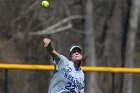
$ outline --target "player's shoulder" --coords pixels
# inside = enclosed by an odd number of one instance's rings
[[[68,60],[69,59],[65,56],[61,54],[58,54],[57,57],[59,57],[59,58],[64,60]]]

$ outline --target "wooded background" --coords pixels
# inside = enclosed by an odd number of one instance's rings
[[[84,55],[84,60],[82,64],[84,66],[101,66],[124,67],[140,67],[140,25],[140,17],[139,13],[140,9],[140,0],[47,0],[50,2],[50,6],[47,8],[42,8],[40,4],[41,4],[41,0],[0,0],[0,63],[37,64],[42,64],[47,65],[52,64],[52,60],[43,45],[42,41],[44,37],[48,37],[52,39],[53,45],[58,52],[69,58],[69,48],[73,45],[78,45],[82,46]],[[49,82],[53,71],[35,71],[13,70],[9,70],[9,93],[47,93],[48,89]],[[111,93],[112,85],[112,73],[103,73],[85,72],[86,77],[85,86],[86,84],[85,93]],[[124,74],[116,73],[115,76],[115,88],[114,93],[139,93],[140,89],[140,74]],[[0,69],[0,93],[4,93],[4,71]]]

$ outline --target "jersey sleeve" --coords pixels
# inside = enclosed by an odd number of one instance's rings
[[[55,68],[56,70],[60,70],[64,68],[69,62],[69,60],[64,56],[60,54],[59,54],[55,57],[54,62]]]
[[[85,84],[83,82],[83,85],[80,90],[80,93],[84,93]]]
[[[80,93],[84,93],[84,88],[80,90]]]

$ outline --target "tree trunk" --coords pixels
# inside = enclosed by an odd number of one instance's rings
[[[129,25],[127,36],[126,46],[125,59],[125,67],[133,67],[133,54],[135,46],[135,40],[137,29],[138,24],[139,8],[140,4],[140,0],[131,0],[132,5],[131,8],[130,14]],[[123,89],[123,93],[133,93],[133,81],[132,74],[124,74]]]
[[[92,13],[93,15],[93,5],[92,0],[86,0],[86,5],[85,10],[86,8],[85,13],[85,40],[84,42],[85,46],[86,60],[85,64],[86,62],[86,65],[92,66],[96,66],[96,61],[97,63],[95,52],[95,42],[94,37],[95,39],[94,34],[93,17]],[[96,75],[93,71],[92,73],[87,73],[86,76],[86,85],[87,83],[86,88],[86,93],[102,93],[99,88],[96,81],[97,81],[96,79]]]

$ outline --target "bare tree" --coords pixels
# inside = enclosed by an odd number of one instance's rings
[[[41,0],[0,0],[0,6],[1,4],[0,13],[0,60],[6,63],[17,63],[48,64],[52,64],[50,58],[41,46],[41,38],[47,36],[53,39],[56,48],[59,52],[68,56],[67,52],[71,44],[84,44],[83,48],[85,49],[86,55],[86,61],[84,65],[95,66],[110,66],[117,67],[122,66],[131,67],[133,64],[133,54],[135,43],[134,39],[137,31],[137,26],[139,6],[139,0],[50,0],[50,6],[47,8],[43,8],[40,6]],[[50,76],[50,72],[37,72],[39,71],[32,72],[20,71],[12,72],[11,70],[10,86],[9,88],[11,93],[37,93],[39,92],[46,93]],[[85,93],[110,93],[112,89],[112,80],[111,73],[102,73],[86,72],[86,88]],[[124,92],[132,93],[132,85],[133,83],[131,74],[125,74],[125,78],[122,86],[121,74],[115,74],[115,81],[114,79],[115,86],[114,93],[122,93],[122,87]],[[133,2],[130,8],[128,1]],[[126,27],[127,31],[123,31]],[[128,11],[131,12],[129,16]],[[128,21],[129,23],[129,29],[128,26]],[[131,7],[131,11],[129,10]],[[0,79],[2,81],[4,79]],[[108,86],[108,88],[105,87]]]
[[[133,65],[134,61],[134,53],[135,43],[135,39],[137,31],[138,25],[138,20],[140,8],[140,0],[131,0],[131,8],[130,13],[129,26],[127,36],[126,45],[125,60],[125,67],[133,67],[134,63]],[[132,88],[133,84],[133,75],[131,74],[124,74],[123,90],[123,93],[133,93],[133,86]]]
[[[86,0],[85,13],[85,39],[84,43],[86,58],[86,65],[92,66],[96,66],[97,64],[95,49],[95,39],[93,20],[93,5],[92,0]],[[97,78],[95,73],[90,73],[86,74],[86,76],[87,80],[86,78],[86,85],[87,83],[86,88],[86,93],[102,93],[99,87],[98,86],[96,78]]]

